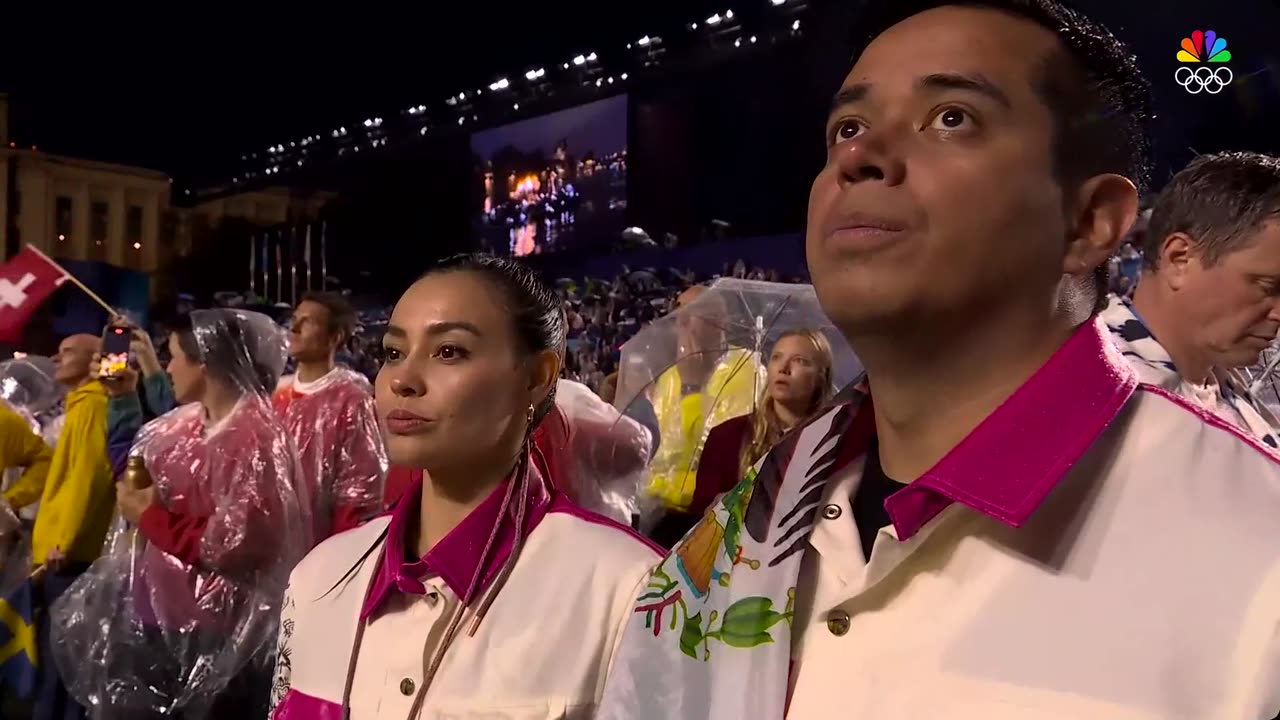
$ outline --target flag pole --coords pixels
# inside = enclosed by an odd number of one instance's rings
[[[59,264],[43,252],[31,244],[25,246],[63,274],[64,279],[68,280],[86,294],[92,300],[106,310],[113,317],[119,316],[118,311],[82,282]]]
[[[312,225],[309,221],[307,225],[305,241],[304,261],[306,268],[306,289],[309,293],[312,289]]]
[[[255,236],[251,233],[249,246],[250,252],[249,270],[250,278],[249,294],[251,299],[256,295],[256,263],[257,245]]]
[[[275,248],[276,271],[277,287],[277,304],[283,302],[284,298],[283,291],[284,287],[283,282],[283,262],[282,247],[285,237],[282,230],[277,233],[277,244]]]
[[[326,239],[327,221],[322,221],[320,234],[321,270],[322,277],[321,282],[321,289],[327,292],[327,248]]]
[[[296,306],[298,293],[297,280],[297,230],[296,225],[291,228],[289,239],[289,243],[291,306]]]
[[[263,280],[262,285],[262,292],[260,297],[264,303],[269,302],[269,289],[270,285],[269,278],[269,271],[270,239],[271,233],[268,231],[264,233],[261,252],[261,268]]]

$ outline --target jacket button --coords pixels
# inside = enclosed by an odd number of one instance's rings
[[[842,515],[842,510],[840,506],[835,504],[829,504],[824,507],[822,514],[825,519],[832,520],[838,519]]]
[[[400,684],[400,690],[403,695],[407,696],[411,696],[414,694],[416,687],[414,681],[409,678],[403,678]]]
[[[836,636],[842,636],[846,635],[850,628],[850,617],[848,613],[840,610],[836,610],[829,614],[827,621],[827,626],[830,633]]]

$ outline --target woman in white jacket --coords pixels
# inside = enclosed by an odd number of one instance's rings
[[[384,340],[386,357],[374,390],[391,462],[426,470],[387,516],[320,544],[294,571],[285,601],[273,704],[274,719],[496,717],[533,720],[590,717],[602,690],[618,630],[657,555],[652,546],[624,526],[578,507],[560,491],[530,437],[551,408],[566,335],[558,300],[529,270],[511,261],[485,256],[465,256],[444,262],[410,287],[397,303]]]

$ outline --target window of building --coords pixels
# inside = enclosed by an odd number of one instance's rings
[[[141,206],[131,205],[127,207],[126,216],[126,242],[130,244],[139,243],[143,240],[143,215],[144,211]]]
[[[57,196],[55,202],[55,232],[57,236],[57,240],[61,242],[69,242],[70,236],[72,231],[73,209],[73,202],[71,198],[66,196]]]
[[[105,243],[108,237],[109,227],[109,216],[110,210],[109,205],[105,202],[95,201],[90,204],[90,230],[91,240],[96,244],[101,244]]]
[[[90,237],[91,243],[89,249],[91,260],[100,261],[105,259],[107,255],[106,248],[108,237],[110,208],[106,202],[96,201],[90,203]]]

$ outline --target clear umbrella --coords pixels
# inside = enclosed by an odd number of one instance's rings
[[[33,415],[38,415],[55,406],[64,395],[64,389],[54,380],[55,366],[51,359],[41,356],[27,356],[0,362],[0,397],[13,408]]]
[[[630,417],[656,424],[657,449],[649,468],[648,496],[670,509],[685,510],[691,501],[701,449],[711,428],[731,418],[752,413],[762,394],[766,382],[765,354],[779,337],[793,330],[811,330],[825,335],[833,350],[833,381],[837,388],[855,379],[862,367],[845,341],[821,310],[812,286],[725,278],[715,282],[694,301],[649,324],[622,346],[616,406]]]

